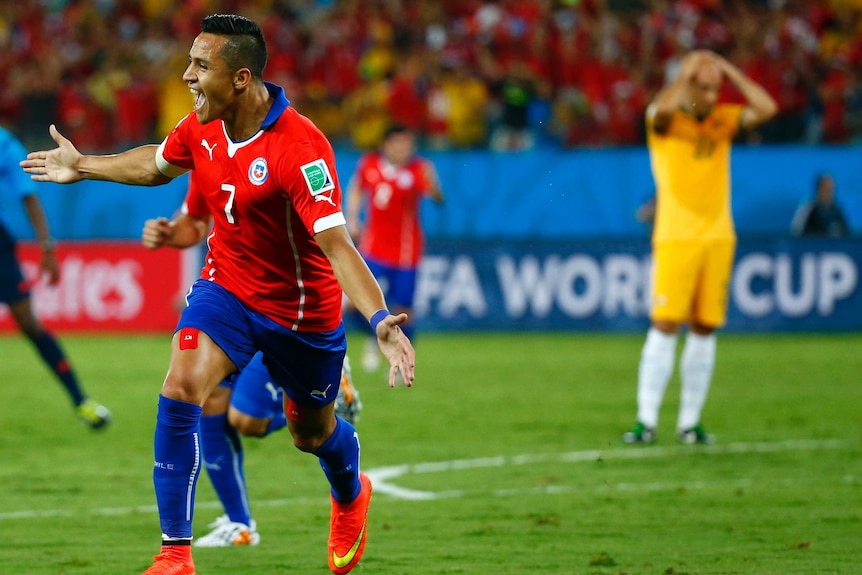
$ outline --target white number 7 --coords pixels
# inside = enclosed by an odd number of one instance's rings
[[[236,186],[229,184],[222,184],[221,189],[230,193],[229,197],[224,207],[224,210],[226,217],[228,223],[233,224],[235,223],[235,219],[232,213],[236,191]]]

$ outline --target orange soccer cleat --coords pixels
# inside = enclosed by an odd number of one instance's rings
[[[159,555],[154,556],[154,563],[142,575],[195,575],[195,569],[191,554],[190,546],[186,545],[163,545]]]
[[[357,499],[350,503],[345,504],[332,500],[332,506],[329,545],[329,566],[331,571],[337,575],[342,575],[351,571],[360,560],[364,551],[367,537],[367,520],[368,510],[372,494],[372,487],[370,479],[364,473],[360,473],[361,490]]]

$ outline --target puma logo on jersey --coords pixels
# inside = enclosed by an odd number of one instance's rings
[[[329,195],[322,194],[322,193],[314,196],[315,200],[315,202],[324,201],[328,202],[329,203],[334,207],[335,207],[334,200],[333,202],[332,197],[333,191],[330,191]]]
[[[278,401],[278,390],[272,382],[267,381],[265,385],[265,389],[270,392],[272,399],[274,403]]]
[[[201,144],[208,152],[210,161],[214,160],[213,159],[213,151],[216,146],[217,146],[217,142],[212,144],[210,147],[210,145],[205,138],[201,140]]]
[[[317,390],[311,390],[311,395],[314,396],[318,397],[325,398],[329,389],[331,388],[331,384],[329,384],[323,391]]]

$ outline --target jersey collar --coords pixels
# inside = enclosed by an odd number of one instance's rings
[[[261,129],[266,129],[273,125],[287,108],[290,104],[289,100],[285,96],[283,88],[275,84],[268,82],[263,82],[268,92],[274,101],[264,120],[261,125]]]

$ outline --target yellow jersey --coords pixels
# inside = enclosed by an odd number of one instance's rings
[[[735,104],[717,104],[702,121],[680,109],[675,111],[666,132],[659,134],[653,128],[652,119],[647,117],[647,143],[656,190],[656,213],[652,241],[702,239],[700,240],[735,239],[735,233],[731,212],[730,159],[732,141],[738,131],[743,106]]]

